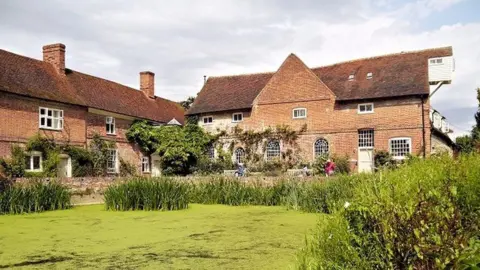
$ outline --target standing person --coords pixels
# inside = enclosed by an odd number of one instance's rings
[[[242,163],[239,163],[238,166],[237,171],[236,173],[238,177],[243,177],[244,175],[244,168]]]
[[[329,158],[325,164],[325,171],[326,177],[328,177],[334,174],[335,168],[335,163],[331,160]]]

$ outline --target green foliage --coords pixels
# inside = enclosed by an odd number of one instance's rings
[[[335,173],[338,174],[349,174],[351,170],[349,157],[347,156],[334,156],[333,155],[332,160],[335,164]]]
[[[189,109],[195,100],[195,97],[193,96],[188,97],[185,101],[181,101],[180,104],[186,112]]]
[[[328,159],[328,155],[320,155],[318,156],[317,156],[312,164],[312,168],[315,175],[319,175],[324,176],[325,174],[325,165]]]
[[[475,151],[475,143],[473,139],[470,135],[463,135],[465,136],[460,136],[456,138],[456,144],[458,148],[458,150],[462,153],[471,153]]]
[[[197,162],[204,156],[205,149],[214,139],[213,137],[204,132],[201,128],[196,125],[187,124],[185,127],[173,126],[165,126],[153,127],[145,121],[135,121],[127,132],[127,139],[131,142],[138,144],[145,153],[158,153],[161,158],[162,170],[165,175],[177,174],[184,175],[191,173],[193,169],[197,166]]]
[[[241,205],[266,205],[270,206],[287,204],[288,203],[287,199],[291,192],[295,192],[297,183],[290,181],[281,181],[272,185],[263,185],[260,183],[255,183],[251,184],[228,178],[222,177],[214,177],[209,181],[197,183],[193,183],[190,187],[190,194],[191,202],[195,203],[212,204]]]
[[[7,185],[1,193],[0,191],[0,214],[17,214],[46,211],[51,210],[67,209],[71,206],[70,201],[71,196],[67,188],[56,182],[49,182],[45,184],[39,181],[35,181],[22,185]]]
[[[114,185],[108,187],[104,194],[105,205],[107,210],[123,211],[136,210],[163,210],[167,211],[174,210],[179,210],[188,208],[189,196],[187,184],[179,181],[175,181],[167,178],[152,179],[142,178],[134,178],[127,182]]]
[[[387,170],[371,175],[358,175],[346,176],[350,192],[338,197],[338,203],[331,224],[319,226],[313,238],[309,240],[306,247],[299,256],[299,269],[334,268],[363,269],[429,269],[458,268],[472,259],[472,239],[478,239],[479,235],[480,215],[480,183],[480,157],[476,155],[467,155],[455,160],[447,156],[433,157],[426,160],[414,160],[396,170]],[[343,199],[346,203],[343,211],[338,205]],[[338,253],[332,255],[332,250]]]
[[[94,174],[93,164],[94,164],[93,160],[93,156],[89,150],[83,148],[77,147],[73,147],[69,146],[65,148],[65,152],[71,157],[72,173],[72,177],[81,177],[90,176]]]
[[[0,173],[10,178],[23,177],[25,174],[26,167],[25,162],[25,154],[23,148],[17,145],[11,145],[11,158],[7,159],[3,158],[0,158],[0,168],[1,172]]]
[[[91,159],[92,165],[92,170],[93,176],[102,176],[107,174],[106,170],[107,166],[108,152],[111,149],[115,149],[116,147],[115,142],[107,141],[101,138],[100,134],[94,134],[90,143],[88,151],[90,152]]]
[[[120,176],[124,177],[129,176],[136,176],[137,174],[137,170],[136,166],[121,158],[120,159]]]
[[[388,168],[394,168],[395,166],[395,161],[392,157],[390,153],[387,151],[380,150],[375,152],[374,161],[374,165],[376,169],[376,170]]]

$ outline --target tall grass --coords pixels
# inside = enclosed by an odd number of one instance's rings
[[[480,236],[480,155],[469,155],[455,159],[445,156],[415,161],[396,170],[389,170],[369,175],[354,175],[343,180],[351,183],[350,193],[344,197],[340,196],[337,204],[348,203],[346,208],[337,207],[335,213],[324,218],[318,225],[313,236],[308,239],[305,247],[298,257],[299,269],[449,269],[462,269],[462,258],[471,258],[469,252],[476,249],[468,248],[469,243],[477,243]]]
[[[3,191],[0,192],[0,214],[17,214],[37,212],[52,210],[66,209],[71,207],[70,200],[71,195],[68,188],[56,182],[43,183],[39,181],[34,181],[34,182],[21,185],[9,185],[5,187]]]
[[[104,194],[105,205],[107,210],[116,210],[120,211],[137,210],[178,210],[188,208],[189,199],[188,186],[187,184],[167,178],[155,178],[151,179],[141,178],[134,178],[129,181],[108,187]]]

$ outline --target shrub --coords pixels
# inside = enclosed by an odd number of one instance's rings
[[[70,201],[71,195],[66,187],[56,182],[43,183],[39,181],[31,181],[33,182],[22,185],[7,185],[2,193],[0,191],[0,214],[17,214],[46,211],[51,210],[67,209],[71,206]]]
[[[312,165],[312,169],[313,169],[315,175],[318,175],[325,176],[325,165],[328,159],[328,155],[320,155],[316,157]]]
[[[124,177],[129,176],[133,176],[137,175],[137,168],[132,164],[127,161],[123,160],[125,159],[120,158],[120,176]]]
[[[24,149],[17,145],[11,145],[11,158],[8,159],[0,158],[0,165],[1,173],[10,178],[23,177],[25,173],[26,166],[25,163],[25,156]]]
[[[112,185],[107,188],[104,194],[105,205],[107,210],[125,211],[132,210],[178,210],[188,208],[189,197],[188,196],[188,185],[184,183],[167,178],[156,178],[152,179],[144,178],[133,178],[128,181],[116,185]]]
[[[376,151],[374,157],[374,165],[377,171],[379,169],[390,168],[394,168],[395,166],[395,161],[392,157],[390,153],[387,151],[379,150],[381,151]]]
[[[335,164],[336,170],[335,168],[335,173],[338,174],[349,174],[351,170],[349,158],[348,156],[333,156],[333,158],[332,159]]]
[[[319,226],[313,238],[309,240],[306,247],[299,256],[300,260],[299,268],[304,269],[313,266],[317,268],[382,269],[420,269],[457,268],[471,261],[475,249],[472,245],[479,236],[480,190],[480,156],[461,156],[457,161],[445,156],[413,161],[395,171],[389,170],[370,175],[349,176],[354,184],[351,193],[342,198],[352,204],[347,208],[333,214],[332,222],[327,226]],[[337,250],[338,254],[331,254],[331,250]],[[336,244],[343,248],[335,249]]]

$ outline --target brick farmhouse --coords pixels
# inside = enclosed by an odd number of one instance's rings
[[[0,50],[0,157],[9,157],[12,144],[24,144],[31,137],[38,133],[49,138],[53,138],[58,143],[86,147],[96,132],[106,140],[115,142],[117,148],[111,150],[107,169],[112,174],[118,173],[120,158],[135,165],[139,172],[156,174],[160,172],[159,158],[144,155],[135,145],[129,143],[124,135],[134,119],[143,119],[157,125],[172,124],[183,124],[184,112],[180,105],[174,102],[155,96],[154,91],[154,72],[140,72],[140,91],[114,82],[68,69],[65,64],[65,44],[51,44],[43,47],[43,61],[15,54],[4,50]],[[27,153],[27,171],[42,171],[42,153]],[[71,176],[71,159],[67,156],[62,156],[59,167],[59,176]]]
[[[451,46],[418,51],[406,52],[354,60],[316,68],[309,68],[294,54],[289,55],[276,72],[214,77],[209,77],[186,115],[199,117],[198,123],[206,130],[213,133],[223,130],[230,132],[236,125],[244,130],[261,130],[279,125],[287,125],[297,130],[306,125],[307,129],[298,140],[300,155],[304,161],[313,161],[316,156],[327,153],[331,155],[348,156],[354,169],[360,171],[371,171],[373,167],[373,157],[376,150],[385,150],[390,152],[395,159],[403,159],[409,154],[422,156],[441,151],[452,153],[453,143],[447,134],[449,130],[448,124],[439,113],[431,108],[430,97],[441,85],[451,83],[454,61]],[[286,149],[281,141],[272,140],[265,143],[264,159],[279,158]],[[233,161],[241,161],[245,152],[241,145],[237,145],[232,154]]]

